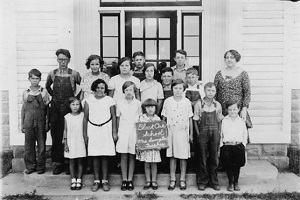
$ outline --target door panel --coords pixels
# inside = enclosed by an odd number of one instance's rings
[[[162,61],[166,62],[169,66],[175,65],[175,61],[173,59],[173,53],[176,49],[176,38],[177,34],[176,29],[176,25],[177,17],[176,12],[172,11],[160,11],[156,12],[126,12],[125,15],[125,41],[125,55],[131,58],[133,53],[137,51],[141,51],[144,52],[146,58],[146,62],[150,62],[155,64],[156,67]]]

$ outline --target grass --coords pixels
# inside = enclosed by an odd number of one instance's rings
[[[50,200],[47,198],[43,197],[43,195],[38,195],[36,194],[36,190],[32,191],[34,192],[21,194],[13,195],[8,195],[3,197],[4,200]]]
[[[222,193],[218,194],[211,194],[213,195],[207,194],[200,195],[198,194],[181,194],[180,197],[184,199],[200,199],[211,200],[222,199],[229,200],[238,199],[242,199],[265,200],[299,200],[300,198],[300,193],[296,192],[285,192],[279,193],[273,192],[275,193],[270,192],[269,193],[251,194],[252,193],[234,194],[236,193],[226,194]]]

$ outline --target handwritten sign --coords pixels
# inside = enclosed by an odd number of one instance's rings
[[[140,150],[161,149],[168,148],[167,131],[166,123],[163,121],[156,121],[152,122],[140,122],[136,123],[137,139],[136,147]]]

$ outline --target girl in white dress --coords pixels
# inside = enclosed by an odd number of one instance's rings
[[[88,156],[91,156],[93,159],[94,179],[94,183],[92,187],[92,191],[94,192],[98,190],[100,186],[100,178],[99,174],[100,168],[100,159],[102,164],[102,185],[104,191],[109,191],[110,189],[108,182],[108,156],[116,156],[114,143],[117,139],[117,129],[116,124],[115,105],[115,101],[111,97],[107,96],[108,87],[105,81],[101,79],[98,79],[92,83],[91,90],[94,91],[94,95],[89,96],[88,98],[84,100],[84,112],[83,131],[86,143],[88,147]]]
[[[160,151],[159,149],[153,149],[149,150],[142,150],[137,153],[137,159],[143,162],[146,162],[144,163],[144,167],[146,178],[146,183],[144,187],[145,190],[149,189],[152,185],[152,189],[155,190],[158,188],[157,181],[157,163],[161,162]],[[149,99],[151,98],[145,100],[142,104],[142,109],[144,114],[140,116],[139,121],[140,122],[146,122],[159,121],[161,120],[155,113],[158,106],[158,103],[153,99]],[[151,173],[152,175],[152,180],[151,177]]]
[[[116,116],[117,114],[118,134],[118,141],[116,147],[116,151],[121,154],[121,169],[123,181],[122,180],[121,191],[128,190],[133,190],[134,188],[132,181],[135,165],[135,154],[136,134],[135,123],[138,122],[139,117],[141,114],[141,102],[135,98],[134,99],[134,94],[136,90],[135,84],[131,81],[127,81],[123,84],[122,89],[125,95],[126,96],[117,102],[117,109]]]
[[[170,157],[170,174],[171,178],[170,181],[169,190],[174,190],[176,183],[176,178],[175,176],[177,159],[180,159],[180,168],[181,172],[180,177],[180,189],[185,191],[186,187],[186,183],[185,179],[187,164],[187,159],[190,158],[190,144],[193,140],[193,125],[192,118],[193,114],[191,105],[190,101],[186,98],[181,95],[185,89],[185,84],[181,79],[177,79],[173,81],[173,82],[171,87],[174,95],[166,99],[164,103],[161,115],[163,116],[163,120],[167,121],[168,133],[168,141],[169,147],[167,150],[167,157]]]
[[[70,159],[70,163],[69,168],[70,168],[71,184],[71,190],[76,190],[74,189],[80,190],[82,186],[81,182],[82,178],[83,170],[83,158],[86,157],[86,147],[84,142],[83,131],[83,119],[84,115],[82,111],[81,102],[78,98],[72,96],[69,100],[69,104],[71,109],[71,113],[65,115],[64,120],[65,121],[64,126],[64,134],[63,141],[65,154],[64,152],[65,157]],[[76,160],[78,163],[77,176],[75,175],[75,171],[76,165],[75,167]],[[77,181],[76,178],[77,177]]]

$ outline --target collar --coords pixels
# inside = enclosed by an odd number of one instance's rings
[[[243,120],[240,116],[236,116],[238,117],[234,120],[230,119],[232,118],[228,116],[230,115],[226,115],[223,119],[234,121],[243,121]]]
[[[197,83],[193,85],[193,86],[189,84],[187,84],[187,88],[197,88],[198,87]]]
[[[34,90],[35,94],[37,92],[42,92],[42,88],[43,87],[39,86],[39,89],[35,91]],[[34,92],[32,90],[30,87],[30,85],[27,89],[27,92]]]
[[[137,68],[138,67],[134,68],[134,72],[143,72],[144,68],[144,65],[143,67],[139,69]]]
[[[207,101],[204,101],[208,98],[206,96],[203,98],[202,105],[207,104],[208,104]],[[213,97],[212,104],[213,104],[217,102]]]
[[[184,65],[184,68],[179,70],[176,65],[172,67],[172,69],[180,72],[188,69],[189,67],[186,65]]]

